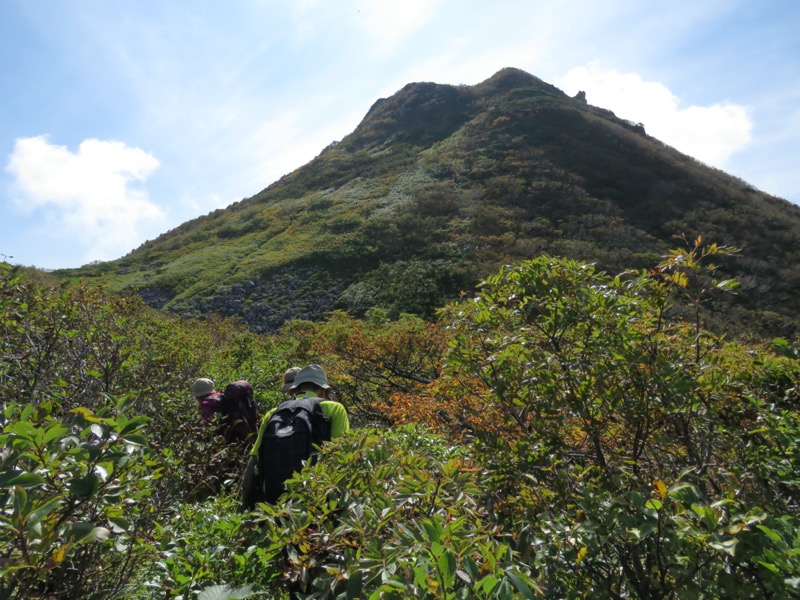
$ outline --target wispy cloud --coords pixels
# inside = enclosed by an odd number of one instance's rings
[[[590,104],[612,110],[619,117],[643,124],[649,134],[685,153],[715,167],[724,168],[732,155],[750,143],[753,124],[746,107],[731,103],[716,103],[706,106],[686,105],[662,83],[646,81],[634,73],[622,73],[612,69],[604,69],[596,62],[572,69],[554,83],[572,96],[580,90],[585,91]]]
[[[363,4],[360,10],[362,17],[361,22],[364,28],[377,40],[386,46],[390,46],[411,33],[428,22],[435,10],[436,6],[439,2],[435,0],[407,0],[400,2],[393,0],[373,0]]]
[[[139,226],[146,221],[161,221],[164,217],[163,210],[149,199],[147,191],[136,185],[142,183],[159,167],[159,161],[149,153],[121,142],[89,139],[83,141],[76,152],[69,151],[68,147],[51,144],[45,136],[17,139],[6,169],[14,179],[14,204],[20,212],[42,211],[45,225],[35,233],[46,238],[62,239],[68,236],[74,245],[85,248],[85,261],[115,258],[129,250],[140,241]]]

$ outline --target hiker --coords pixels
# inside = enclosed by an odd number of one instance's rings
[[[302,369],[299,367],[291,367],[284,373],[283,378],[284,383],[282,387],[281,392],[285,394],[288,394],[295,380],[296,374]]]
[[[198,408],[203,421],[207,423],[211,422],[215,413],[220,412],[222,393],[216,391],[214,382],[210,379],[206,378],[199,378],[193,383],[191,395],[198,400]]]
[[[210,379],[200,378],[195,381],[192,388],[192,395],[198,400],[200,415],[206,423],[211,423],[216,413],[220,414],[217,427],[216,434],[222,436],[227,444],[240,441],[252,441],[259,427],[258,413],[252,385],[245,380],[241,380],[229,383],[222,393],[216,391],[214,382]]]
[[[345,407],[338,402],[327,400],[331,389],[325,371],[318,364],[311,364],[298,371],[288,391],[294,397],[265,414],[242,479],[242,509],[249,509],[256,501],[274,503],[285,490],[284,482],[301,469],[305,461],[315,460],[314,445],[318,446],[349,431],[349,420]]]

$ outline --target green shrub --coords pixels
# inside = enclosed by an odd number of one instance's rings
[[[288,482],[289,490],[278,506],[261,505],[263,536],[256,545],[269,551],[285,588],[316,598],[488,598],[534,597],[535,587],[529,567],[519,561],[511,544],[483,508],[482,470],[473,462],[466,448],[449,446],[445,440],[412,426],[395,431],[369,429],[327,445],[319,462]]]
[[[795,358],[774,355],[768,349],[731,342],[702,328],[707,295],[732,287],[729,281],[716,281],[707,260],[718,248],[714,245],[702,249],[698,246],[687,252],[675,251],[655,270],[612,277],[576,261],[543,257],[505,268],[485,282],[475,300],[454,306],[443,315],[455,333],[442,378],[470,384],[456,389],[495,411],[502,423],[474,430],[476,458],[487,469],[489,501],[507,530],[523,532],[527,527],[534,542],[533,564],[549,597],[787,597],[800,591],[796,530],[800,432],[796,409],[800,367]],[[669,301],[683,298],[685,311],[675,311]],[[675,319],[683,313],[691,316],[690,324]],[[498,438],[498,429],[511,434]]]
[[[219,598],[269,597],[356,598],[667,597],[784,598],[800,596],[800,479],[799,361],[797,351],[787,339],[765,346],[735,341],[708,329],[716,294],[735,285],[717,278],[712,260],[728,251],[698,241],[669,255],[656,268],[612,277],[585,263],[546,256],[504,268],[484,282],[477,297],[442,310],[439,325],[406,316],[393,321],[394,309],[431,291],[423,283],[432,272],[416,259],[379,272],[407,285],[408,296],[398,292],[396,308],[371,308],[364,322],[336,312],[321,324],[295,320],[276,337],[257,336],[228,319],[180,320],[146,309],[141,302],[82,285],[58,287],[0,268],[0,597]],[[236,492],[246,447],[220,445],[211,428],[200,422],[188,388],[194,377],[209,376],[219,383],[242,378],[252,381],[263,410],[281,401],[279,374],[292,363],[323,363],[358,426],[420,421],[427,425],[359,429],[324,446],[319,461],[294,477],[280,503],[239,514]],[[433,262],[436,272],[451,277],[455,267]],[[363,288],[353,298],[367,306]]]
[[[151,498],[155,483],[162,475],[162,466],[148,449],[141,432],[148,420],[142,417],[126,418],[119,403],[115,411],[105,411],[95,414],[84,408],[74,408],[66,419],[58,417],[58,404],[54,400],[31,404],[8,404],[3,411],[0,439],[0,545],[3,549],[0,567],[0,595],[4,598],[29,598],[37,596],[83,598],[110,598],[125,589],[132,572],[141,562],[154,559],[149,547],[141,538],[154,525]]]

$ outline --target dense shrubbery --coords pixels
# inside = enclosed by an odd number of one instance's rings
[[[530,569],[513,550],[514,541],[501,533],[482,507],[482,471],[472,459],[467,448],[449,446],[442,438],[409,426],[397,431],[367,429],[327,445],[322,461],[291,481],[286,502],[279,507],[260,505],[246,519],[234,512],[235,505],[225,496],[198,506],[185,507],[180,516],[159,532],[168,540],[156,575],[182,595],[220,581],[230,590],[242,589],[245,583],[252,589],[272,592],[274,598],[291,591],[321,598],[408,597],[510,598],[519,593],[533,597]]]
[[[448,390],[443,400],[460,409],[461,421],[476,438],[475,450],[485,458],[493,481],[488,495],[503,523],[512,529],[530,528],[543,585],[554,597],[589,594],[595,597],[785,597],[798,589],[800,565],[796,471],[798,377],[800,369],[796,359],[777,356],[764,349],[728,342],[701,329],[704,295],[733,287],[730,281],[717,281],[708,260],[725,251],[715,246],[698,245],[673,254],[654,271],[612,278],[576,261],[542,258],[503,270],[486,282],[475,302],[450,309],[455,338],[443,378],[469,380],[470,386]],[[670,321],[670,295],[686,296],[695,314],[691,324]],[[488,404],[499,417],[505,436],[481,425]]]
[[[728,340],[703,328],[709,299],[734,287],[709,264],[730,251],[696,241],[650,270],[611,277],[586,264],[546,256],[504,268],[484,282],[477,297],[447,307],[435,325],[408,315],[393,321],[385,311],[370,310],[362,321],[337,312],[321,323],[293,322],[276,337],[256,336],[227,320],[187,321],[147,310],[141,303],[82,286],[55,288],[27,280],[5,267],[0,274],[0,401],[3,407],[0,442],[0,596],[12,598],[217,598],[270,597],[356,598],[677,597],[783,598],[800,596],[800,449],[800,368],[796,349],[785,339],[766,345]],[[198,421],[186,388],[196,375],[222,381],[245,377],[254,383],[263,410],[279,401],[278,376],[286,366],[314,361],[325,365],[357,429],[325,447],[322,460],[293,479],[280,507],[260,505],[248,515],[237,512],[236,483],[242,464],[242,447],[223,448]]]
[[[144,538],[158,516],[159,500],[154,498],[164,465],[155,460],[141,431],[149,419],[139,416],[127,420],[118,403],[116,411],[108,410],[95,414],[84,408],[76,408],[64,415],[58,402],[47,400],[35,404],[6,404],[2,416],[2,462],[0,503],[3,507],[0,536],[3,542],[1,597],[9,598],[53,597],[57,598],[114,597],[123,592],[125,583],[137,569],[142,560],[154,560],[154,556]]]

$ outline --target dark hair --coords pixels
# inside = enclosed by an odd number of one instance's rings
[[[291,391],[292,394],[309,390],[314,392],[318,394],[326,392],[325,388],[324,388],[312,382],[303,382],[293,389]]]

